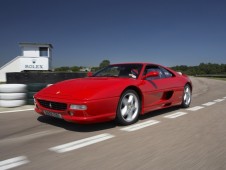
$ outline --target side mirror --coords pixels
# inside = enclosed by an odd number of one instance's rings
[[[92,77],[93,75],[93,73],[92,72],[88,72],[87,75],[88,77]]]
[[[152,71],[148,73],[142,78],[145,79],[149,77],[158,77],[159,76],[159,72],[155,71]]]

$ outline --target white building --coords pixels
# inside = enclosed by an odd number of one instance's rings
[[[6,73],[11,72],[18,72],[32,70],[51,70],[52,68],[52,51],[53,47],[51,44],[39,43],[19,43],[19,47],[20,46],[22,51],[22,55],[15,58],[0,68],[0,82],[6,82]]]
[[[91,67],[84,67],[82,68],[78,71],[86,72],[90,72],[91,71]]]

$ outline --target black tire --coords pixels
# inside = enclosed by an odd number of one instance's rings
[[[33,101],[33,96],[38,92],[28,92],[27,95],[27,99],[32,99]]]
[[[132,90],[128,89],[130,90],[127,90],[122,94],[118,104],[117,112],[116,117],[117,122],[121,124],[122,125],[129,125],[135,123],[138,119],[140,113],[141,107],[141,102],[139,97],[136,91]]]
[[[190,106],[192,93],[191,88],[192,87],[188,84],[186,84],[184,88],[184,90],[182,98],[182,102],[181,107],[184,108],[188,108]]]
[[[34,105],[34,99],[27,99],[27,105]]]
[[[27,87],[28,91],[31,92],[37,92],[46,87],[47,84],[43,83],[30,83],[32,84],[28,84]]]

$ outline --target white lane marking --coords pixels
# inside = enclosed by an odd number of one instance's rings
[[[216,104],[216,102],[209,102],[201,105],[207,106],[210,106],[214,104]]]
[[[164,116],[164,118],[176,118],[180,116],[182,116],[188,113],[184,112],[176,112],[176,113]]]
[[[98,135],[91,137],[83,139],[76,141],[61,145],[54,147],[48,149],[51,151],[53,151],[58,153],[62,153],[70,151],[77,149],[93,144],[109,139],[114,137],[116,137],[110,134],[106,133],[104,134]]]
[[[218,99],[213,101],[217,102],[221,102],[225,100],[226,99]]]
[[[121,129],[120,130],[124,131],[128,131],[129,132],[141,129],[155,124],[160,123],[159,121],[154,120],[150,120],[142,123],[138,123]]]
[[[24,164],[26,164],[30,162],[27,158],[28,157],[22,156],[18,156],[20,157],[17,157],[5,160],[0,162],[0,170],[6,170],[20,166]]]
[[[226,95],[225,97],[222,98],[226,99]]]
[[[20,110],[16,110],[4,111],[0,112],[0,114],[5,113],[19,112],[25,111],[29,111],[34,110],[34,108],[32,109],[28,109]]]
[[[201,106],[196,106],[188,109],[185,110],[191,111],[195,111],[205,108]]]

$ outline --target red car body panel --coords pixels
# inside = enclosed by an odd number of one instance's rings
[[[158,65],[150,63],[139,63],[143,66],[137,79],[132,78],[112,77],[91,77],[68,80],[60,82],[48,87],[35,94],[34,98],[36,104],[35,111],[44,116],[44,112],[57,113],[63,119],[70,122],[83,123],[96,123],[115,119],[118,105],[121,96],[124,90],[130,88],[135,89],[139,95],[142,105],[141,115],[151,111],[181,104],[185,85],[188,84],[192,85],[190,79],[185,75],[180,74],[168,68]],[[147,65],[153,65],[162,67],[171,72],[174,76],[169,78],[159,79],[149,81],[143,78],[144,76],[144,70]],[[66,109],[62,110],[55,110],[44,106],[39,102],[42,100],[54,103],[62,103],[66,104]],[[71,104],[84,105],[88,108],[85,110],[78,110],[70,109]]]

